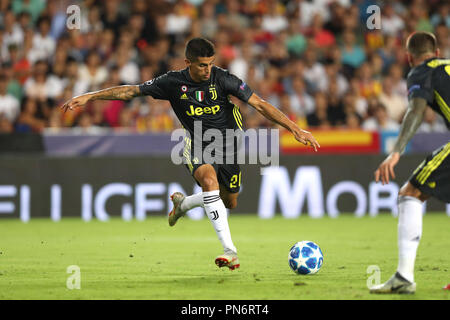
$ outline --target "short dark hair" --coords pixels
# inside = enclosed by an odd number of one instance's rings
[[[419,57],[424,54],[429,53],[435,53],[437,46],[437,42],[436,38],[433,33],[427,32],[416,32],[411,34],[407,40],[406,46],[409,53],[416,57]]]
[[[187,43],[185,53],[186,58],[192,62],[197,60],[198,57],[210,57],[214,56],[215,52],[214,46],[212,42],[204,38],[193,38]]]

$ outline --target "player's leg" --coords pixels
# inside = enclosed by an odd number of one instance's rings
[[[228,190],[223,184],[219,184],[220,192],[220,196],[224,203],[226,208],[228,209],[232,209],[236,208],[238,202],[237,199],[239,195],[239,192],[235,192],[233,193]]]
[[[416,288],[414,281],[414,267],[419,243],[422,233],[423,207],[423,202],[432,196],[445,202],[450,201],[450,142],[431,154],[427,158],[414,172],[409,181],[400,189],[398,199],[398,212],[399,216],[398,227],[398,240],[399,258],[397,272],[384,284],[371,288],[371,292],[376,293],[414,293]]]
[[[182,216],[188,211],[194,208],[199,207],[204,207],[203,202],[203,191],[189,196],[184,196],[181,192],[176,192],[171,195],[171,199],[174,203],[174,207],[173,212],[181,212],[177,215]],[[220,196],[224,203],[227,209],[234,209],[237,205],[237,199],[239,195],[239,192],[230,192],[223,184],[219,183]]]
[[[416,258],[417,250],[422,233],[423,202],[429,197],[423,193],[408,181],[400,190],[398,196],[398,263],[397,272],[386,282],[380,285],[373,287],[369,290],[373,293],[414,293],[416,289],[416,285],[414,281],[414,266]]]
[[[220,267],[226,266],[233,270],[234,269],[239,267],[239,261],[237,257],[237,250],[233,243],[229,226],[227,212],[225,205],[220,195],[220,189],[216,170],[211,164],[204,164],[195,170],[194,175],[195,179],[200,183],[203,191],[203,204],[205,211],[215,230],[224,250],[224,254],[217,257],[216,260],[216,264]]]
[[[409,181],[399,190],[398,203],[398,265],[397,272],[404,278],[414,284],[414,267],[417,251],[422,234],[423,204],[429,197],[414,186]]]
[[[168,216],[169,225],[174,226],[178,220],[178,219],[182,217],[191,209],[201,206],[203,207],[203,192],[198,193],[190,196],[186,196],[180,192],[176,192],[170,196],[173,203],[173,207]],[[185,166],[193,177],[196,170],[202,165],[200,164],[193,162],[192,155],[190,151],[190,143],[187,143],[184,149],[183,155],[185,162]],[[201,184],[196,180],[197,184]]]

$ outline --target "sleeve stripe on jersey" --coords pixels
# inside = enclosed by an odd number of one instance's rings
[[[242,116],[241,116],[237,106],[235,105],[233,109],[233,114],[236,122],[238,126],[241,130],[243,130],[242,125]]]
[[[438,92],[435,90],[434,92],[437,103],[439,106],[446,119],[450,122],[450,110],[449,106],[445,103],[444,99],[440,96]]]

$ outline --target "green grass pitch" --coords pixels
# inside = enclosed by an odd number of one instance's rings
[[[351,215],[342,215],[338,218],[313,219],[305,216],[295,219],[285,219],[279,216],[268,220],[259,219],[254,215],[230,215],[230,225],[234,242],[238,249],[241,265],[239,270],[218,269],[214,263],[215,256],[221,253],[221,246],[208,219],[194,221],[183,217],[174,228],[169,227],[165,217],[149,216],[147,220],[126,222],[117,218],[107,222],[94,221],[87,223],[77,218],[66,218],[56,223],[46,219],[35,219],[26,224],[16,220],[0,220],[0,299],[148,299],[181,300],[185,299],[282,300],[305,299],[429,299],[450,300],[450,292],[441,289],[450,281],[450,218],[443,213],[427,213],[424,218],[423,237],[419,247],[416,268],[417,291],[415,295],[374,295],[368,293],[367,280],[372,274],[366,273],[369,265],[378,265],[381,271],[381,282],[387,280],[395,271],[397,264],[397,219],[385,213],[375,218],[368,217],[358,218]],[[317,275],[303,276],[293,274],[288,265],[288,252],[294,242],[311,239],[320,245],[324,254],[324,265]],[[69,290],[66,285],[68,277],[67,267],[76,264],[80,269],[81,288]]]

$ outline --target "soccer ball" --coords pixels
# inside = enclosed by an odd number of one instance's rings
[[[311,241],[302,241],[298,242],[291,247],[288,258],[290,268],[296,273],[303,275],[310,274],[314,274],[318,272],[322,266],[323,262],[323,254],[319,246],[315,243]]]

